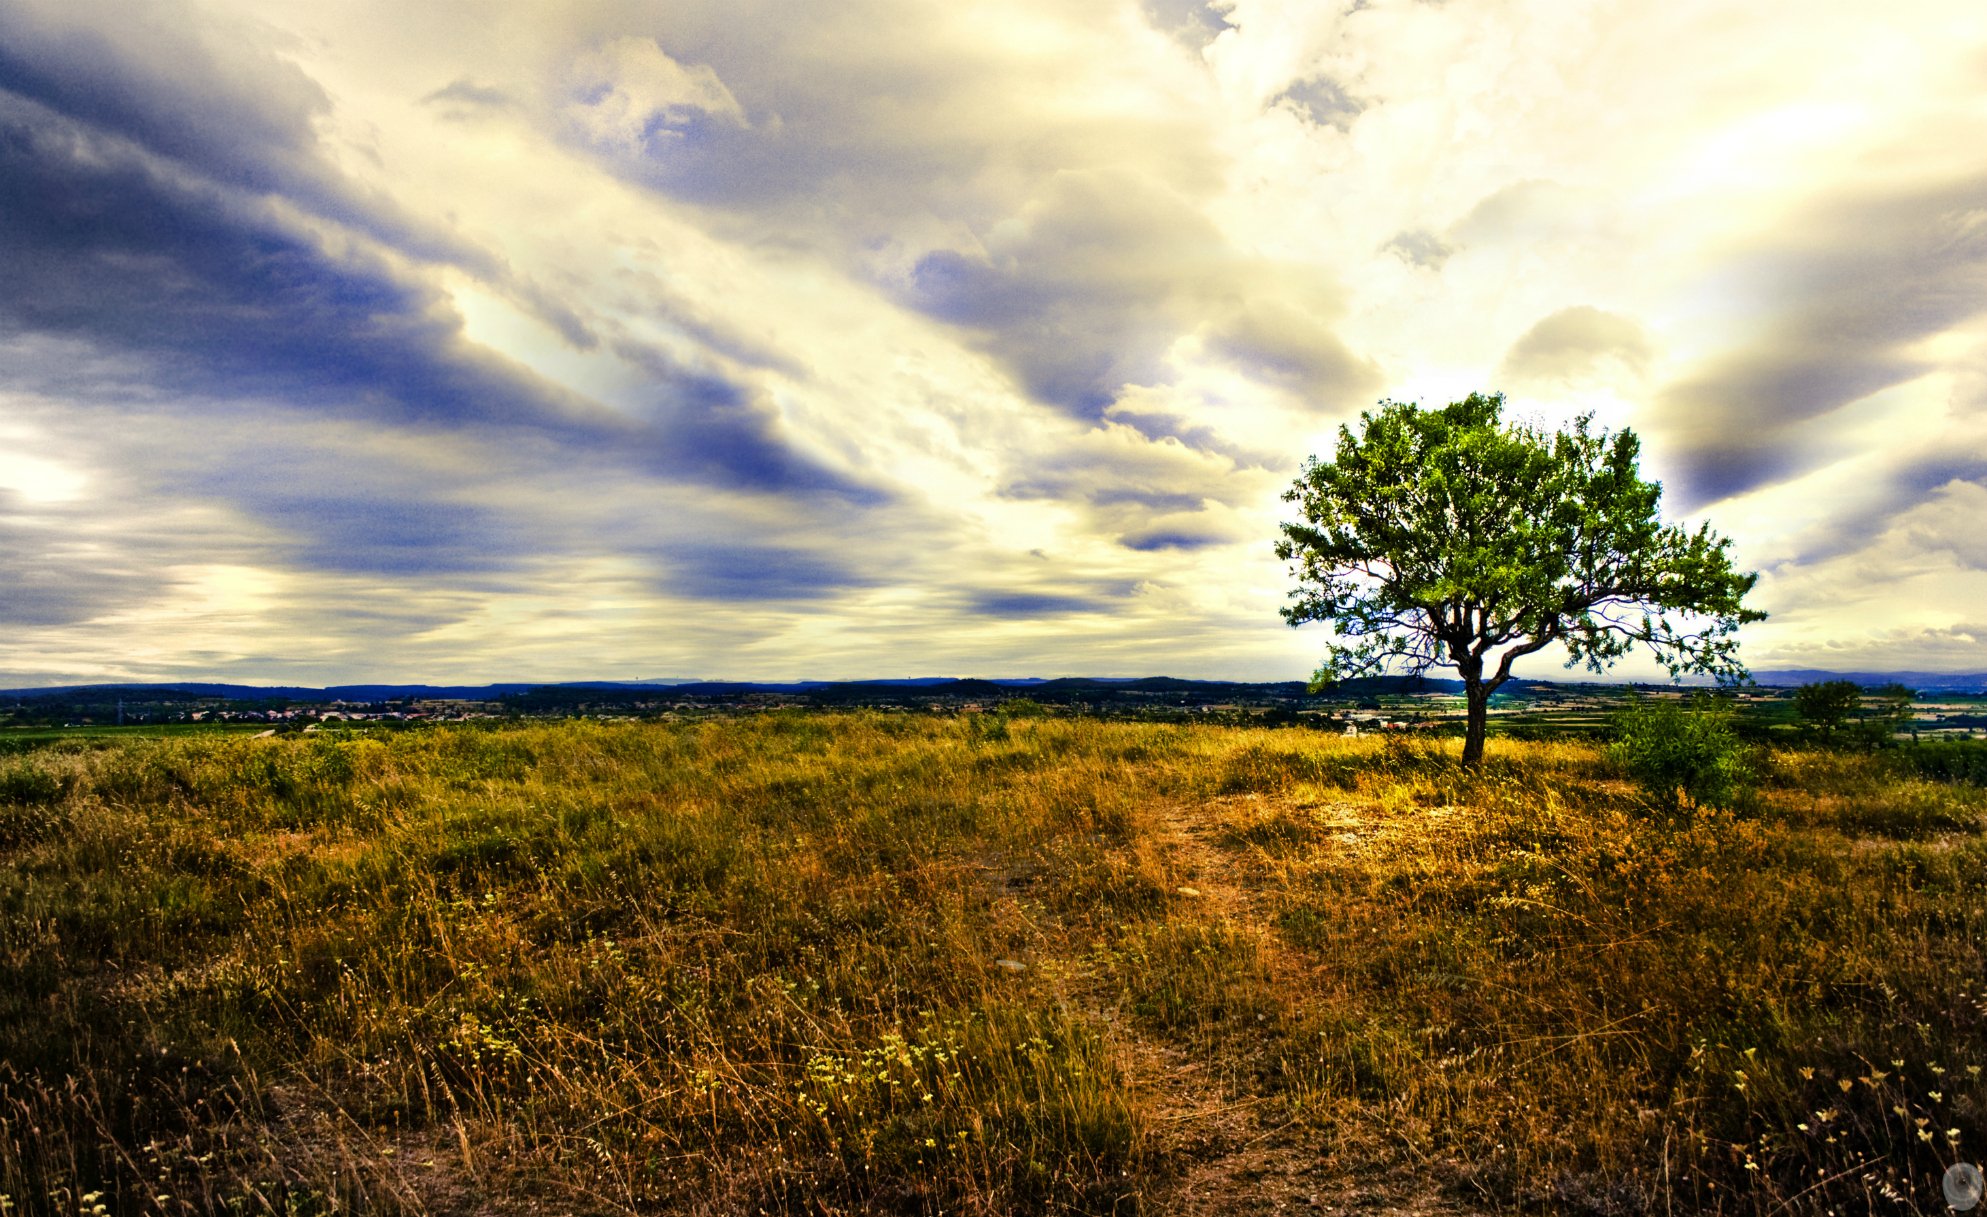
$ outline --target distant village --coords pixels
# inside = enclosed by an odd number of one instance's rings
[[[1212,723],[1300,728],[1350,735],[1454,730],[1462,719],[1463,701],[1453,681],[1388,677],[1350,682],[1315,694],[1298,682],[1248,684],[1155,678],[1135,681],[1070,680],[1000,683],[979,680],[771,685],[744,684],[491,686],[486,690],[377,689],[360,696],[336,690],[288,690],[278,697],[250,687],[127,686],[0,692],[0,729],[80,730],[123,728],[220,729],[280,733],[538,718],[654,719],[678,720],[785,711],[834,709],[927,714],[1083,715],[1145,721]],[[1686,698],[1699,690],[1671,686],[1512,681],[1492,702],[1492,717],[1500,734],[1603,732],[1613,714],[1630,698]],[[1987,736],[1987,695],[1940,691],[1914,701],[1900,732],[1926,738]],[[1793,721],[1790,688],[1747,688],[1730,695],[1740,717],[1765,725]]]

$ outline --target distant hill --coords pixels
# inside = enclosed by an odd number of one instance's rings
[[[409,699],[493,700],[505,694],[527,691],[538,686],[526,683],[510,683],[479,686],[389,685],[349,685],[325,687],[263,686],[201,682],[76,685],[0,690],[0,697],[19,700],[57,697],[69,699],[130,697],[156,700],[164,698],[207,699],[246,701],[372,702]]]
[[[1941,673],[1917,671],[1879,672],[1846,672],[1806,669],[1787,669],[1753,673],[1756,684],[1769,687],[1792,687],[1834,680],[1846,680],[1864,687],[1875,687],[1895,683],[1920,691],[1987,693],[1987,673]]]

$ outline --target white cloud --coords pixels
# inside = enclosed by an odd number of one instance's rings
[[[588,136],[626,155],[667,155],[670,142],[692,137],[698,124],[713,121],[742,128],[750,124],[736,98],[707,64],[684,65],[667,55],[652,38],[627,36],[612,40],[580,59],[573,70],[577,99],[567,108]]]

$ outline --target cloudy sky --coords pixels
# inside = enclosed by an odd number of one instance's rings
[[[8,0],[0,6],[0,682],[200,678],[287,681],[1088,674],[1302,678],[1323,642],[1277,619],[1289,579],[1270,549],[1298,463],[1382,396],[1435,403],[1502,388],[1519,416],[1550,425],[1586,410],[1640,433],[1670,514],[1729,534],[1771,620],[1743,635],[1752,666],[1987,669],[1987,7],[1976,0],[1446,0],[571,1]]]

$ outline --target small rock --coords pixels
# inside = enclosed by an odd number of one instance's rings
[[[1176,894],[1187,897],[1200,897],[1202,893],[1196,888],[1188,886],[1176,887]]]
[[[1020,973],[1026,970],[1027,965],[1021,961],[1005,958],[995,960],[995,965],[1011,973]]]

